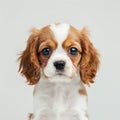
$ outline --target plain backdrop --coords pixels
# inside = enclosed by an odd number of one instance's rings
[[[90,38],[94,45],[98,50],[101,56],[100,59],[101,63],[100,68],[97,75],[95,84],[91,85],[91,87],[87,87],[89,98],[89,110],[90,120],[120,120],[120,58],[120,0],[59,0],[0,0],[0,120],[27,120],[27,114],[32,112],[32,104],[33,100],[32,96],[33,86],[28,86],[25,82],[25,78],[21,76],[18,72],[18,68],[19,62],[16,61],[19,56],[20,51],[24,50],[29,34],[30,36],[29,30],[33,27],[40,28],[46,25],[51,23],[62,22],[71,24],[79,29],[86,26],[90,29],[91,34]]]

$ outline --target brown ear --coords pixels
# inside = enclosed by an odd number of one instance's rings
[[[19,59],[20,61],[19,71],[20,71],[22,75],[23,75],[27,78],[27,82],[31,85],[35,84],[39,81],[40,77],[40,67],[39,62],[37,56],[37,51],[39,43],[38,39],[39,39],[37,34],[35,33],[36,32],[32,33],[27,42],[27,46],[26,48],[22,53]]]
[[[93,80],[96,75],[97,70],[99,65],[99,59],[98,55],[99,56],[96,49],[95,49],[93,45],[90,41],[88,37],[88,33],[86,29],[85,28],[81,31],[80,35],[81,41],[80,40],[82,49],[82,55],[80,63],[80,71],[81,79],[83,82],[84,83],[88,85],[89,85],[89,84],[94,82],[94,80]]]

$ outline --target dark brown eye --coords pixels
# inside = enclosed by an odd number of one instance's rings
[[[78,49],[74,47],[71,47],[69,50],[69,54],[74,55],[74,56],[78,54]]]
[[[47,56],[51,54],[51,52],[52,52],[50,48],[45,48],[42,50],[42,54],[45,56]]]

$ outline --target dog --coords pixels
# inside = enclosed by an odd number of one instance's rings
[[[30,114],[30,119],[33,120],[89,120],[88,113],[87,96],[86,85],[90,86],[90,83],[94,83],[94,79],[99,66],[99,55],[97,51],[91,42],[90,42],[88,34],[88,29],[84,28],[80,30],[77,29],[71,25],[63,23],[56,24],[51,24],[39,29],[34,28],[29,38],[28,39],[26,49],[22,53],[19,58],[20,61],[19,70],[26,78],[29,85],[34,85],[33,100],[33,114]]]

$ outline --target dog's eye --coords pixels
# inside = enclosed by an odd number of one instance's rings
[[[51,49],[49,48],[45,48],[42,50],[42,54],[46,56],[51,54]]]
[[[78,49],[74,47],[71,47],[69,50],[69,54],[73,55],[77,55],[78,53]]]

